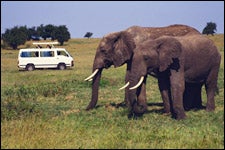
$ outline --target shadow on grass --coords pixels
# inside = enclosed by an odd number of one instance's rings
[[[149,114],[153,113],[160,114],[168,116],[172,114],[170,113],[165,113],[163,106],[163,103],[157,102],[155,103],[147,103],[148,106],[150,106],[150,108],[148,108],[148,110],[143,114],[139,116],[135,116],[134,118],[140,118],[145,114]],[[96,105],[95,108],[96,109],[103,107],[116,109],[120,108],[120,107],[125,109],[127,108],[125,102],[117,103],[113,102],[108,104],[102,105]],[[207,109],[206,108],[205,106],[203,106],[196,108],[196,107],[188,109],[189,110],[184,110],[187,111],[198,111],[203,109]],[[128,114],[123,114],[126,115]]]

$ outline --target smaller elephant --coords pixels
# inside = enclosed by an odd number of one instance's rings
[[[166,36],[160,37],[154,40],[148,40],[138,45],[132,59],[131,70],[129,78],[129,92],[128,96],[129,100],[129,113],[128,117],[138,116],[143,114],[147,110],[145,86],[146,86],[146,79],[148,74],[154,74],[158,79],[159,88],[164,101],[164,107],[170,107],[172,117],[179,120],[186,118],[183,102],[183,98],[185,89],[185,84],[189,84],[189,91],[192,85],[197,85],[198,92],[204,84],[206,88],[207,98],[206,111],[213,111],[215,108],[214,95],[217,89],[217,81],[221,58],[220,52],[217,49],[213,42],[213,41],[202,35],[189,35],[191,36],[176,37]],[[196,90],[196,87],[192,88]]]

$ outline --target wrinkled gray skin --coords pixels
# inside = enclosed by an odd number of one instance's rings
[[[90,102],[86,109],[87,110],[94,108],[98,100],[98,96],[99,84],[101,76],[102,70],[109,68],[113,64],[115,68],[121,66],[126,63],[127,65],[126,77],[125,82],[127,82],[128,77],[130,69],[131,59],[134,52],[135,47],[147,39],[154,39],[159,37],[163,35],[176,36],[181,36],[193,34],[200,34],[197,30],[191,27],[184,25],[170,25],[172,26],[154,28],[152,27],[145,27],[133,26],[123,31],[111,33],[103,37],[98,46],[95,57],[93,65],[93,72],[96,68],[97,69],[101,70],[93,77],[92,84],[92,97]],[[125,102],[127,102],[127,88],[125,91]]]
[[[198,89],[205,85],[207,97],[206,111],[213,111],[215,108],[214,96],[217,89],[217,81],[219,69],[221,58],[220,54],[213,42],[213,41],[204,36],[200,35],[191,35],[193,36],[173,37],[169,36],[165,36],[158,38],[154,40],[148,40],[141,44],[137,46],[134,55],[132,59],[131,71],[129,76],[130,88],[137,84],[142,75],[145,79],[141,86],[136,89],[129,90],[128,94],[129,100],[129,107],[128,107],[130,111],[128,117],[138,116],[143,114],[147,110],[147,106],[145,96],[145,91],[146,79],[147,75],[153,73],[157,76],[159,83],[159,88],[161,93],[163,93],[164,100],[166,104],[170,108],[171,106],[172,117],[176,119],[184,119],[186,116],[184,111],[183,102],[183,98],[184,94],[185,84],[193,84],[198,85]]]

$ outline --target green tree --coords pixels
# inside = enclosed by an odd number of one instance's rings
[[[50,39],[54,40],[54,34],[53,34],[55,30],[56,27],[54,26],[55,25],[49,24],[45,26],[42,24],[38,27],[37,26],[37,31],[38,35],[39,35],[45,40],[48,38],[52,38]]]
[[[3,42],[10,46],[11,47],[15,50],[20,45],[25,44],[25,43],[27,39],[27,30],[26,26],[19,27],[15,26],[14,28],[10,29],[6,29],[6,31],[3,35],[2,33],[2,38]]]
[[[93,33],[89,32],[88,32],[83,36],[89,38],[93,35]]]
[[[50,24],[49,24],[44,27],[45,36],[45,40],[46,38],[50,38],[55,37],[53,35],[54,29],[55,31],[55,26]]]
[[[45,27],[42,23],[38,28],[37,26],[37,31],[38,35],[40,35],[45,41],[47,37],[47,33],[45,31]]]
[[[210,22],[209,21],[204,29],[203,28],[202,34],[206,34],[209,35],[207,34],[215,35],[213,34],[217,31],[216,27],[217,27],[216,23]],[[214,30],[215,30],[215,31],[214,31]]]
[[[61,45],[63,45],[64,42],[69,40],[70,38],[70,34],[66,26],[64,25],[60,25],[62,26],[58,26],[55,31],[55,37],[58,41],[60,44]]]
[[[36,27],[33,27],[31,28],[26,29],[28,30],[27,33],[28,38],[27,39],[28,41],[35,38],[33,37],[37,37],[36,38],[41,36],[39,35],[37,30]]]

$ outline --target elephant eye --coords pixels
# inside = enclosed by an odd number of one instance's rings
[[[104,49],[99,50],[103,53],[106,53],[106,50]]]
[[[144,60],[148,60],[148,56],[144,55],[143,56]]]

